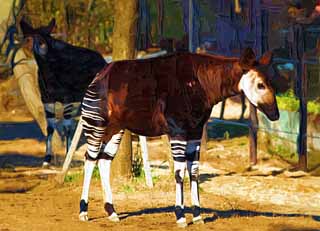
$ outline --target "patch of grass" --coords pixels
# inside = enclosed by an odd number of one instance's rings
[[[152,176],[152,178],[153,184],[157,184],[160,180],[160,176]]]
[[[269,143],[266,146],[266,151],[272,155],[276,155],[279,156],[287,161],[291,162],[292,163],[296,163],[298,160],[298,154],[294,151],[292,150],[290,141],[284,139],[275,135],[269,134],[269,142],[271,141],[273,142]]]
[[[92,178],[98,180],[100,180],[100,175],[98,166],[95,166],[95,167],[93,171]]]
[[[122,186],[122,190],[120,190],[126,193],[133,193],[135,191],[133,187],[127,184],[126,184]]]
[[[80,181],[81,177],[82,177],[82,173],[80,172],[74,172],[76,173],[71,173],[66,175],[64,181],[66,183],[72,183]]]

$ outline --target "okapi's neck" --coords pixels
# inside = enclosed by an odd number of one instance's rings
[[[209,102],[211,106],[216,104],[224,99],[235,95],[240,94],[239,85],[240,80],[243,74],[243,70],[240,66],[238,61],[232,61],[228,60],[225,62],[211,63],[203,64],[199,64],[197,70],[197,74],[199,81],[206,93]]]

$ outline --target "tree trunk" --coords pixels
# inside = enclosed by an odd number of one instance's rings
[[[116,0],[115,3],[115,21],[113,35],[113,50],[112,55],[113,61],[125,59],[135,59],[136,35],[138,11],[138,0]],[[122,139],[119,150],[112,164],[112,176],[119,176],[129,178],[132,176],[132,152],[131,133],[128,131],[126,131]]]

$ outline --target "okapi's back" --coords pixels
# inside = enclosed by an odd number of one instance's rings
[[[59,101],[64,103],[81,101],[88,86],[94,78],[97,72],[99,72],[106,64],[106,62],[102,56],[98,53],[89,49],[74,46],[58,40],[53,43],[52,49],[50,49],[47,55],[44,59],[36,55],[36,59],[39,66],[39,72],[40,76],[39,83],[43,102],[52,102]]]
[[[163,134],[169,129],[164,118],[166,116],[178,117],[189,121],[190,126],[196,126],[197,121],[201,120],[210,106],[203,88],[197,78],[194,64],[193,55],[183,53],[143,60],[129,60],[114,62],[100,73],[93,82],[100,87],[91,85],[88,90],[98,90],[101,98],[105,98],[107,103],[103,105],[106,117],[110,120],[122,121],[125,127],[137,133],[153,136]]]

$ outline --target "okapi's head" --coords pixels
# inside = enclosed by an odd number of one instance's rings
[[[272,121],[279,120],[279,112],[277,104],[274,90],[270,82],[270,78],[268,74],[268,67],[271,62],[272,57],[272,53],[270,52],[265,53],[258,61],[255,54],[251,48],[245,49],[240,58],[240,66],[245,72],[242,76],[239,83],[239,89],[245,94],[249,101],[261,111]]]
[[[47,26],[42,26],[38,28],[34,28],[23,19],[20,22],[21,29],[22,31],[26,46],[33,51],[33,52],[41,57],[45,57],[48,52],[49,48],[53,46],[53,42],[54,40],[50,35],[53,30],[55,26],[55,19],[52,19]]]

